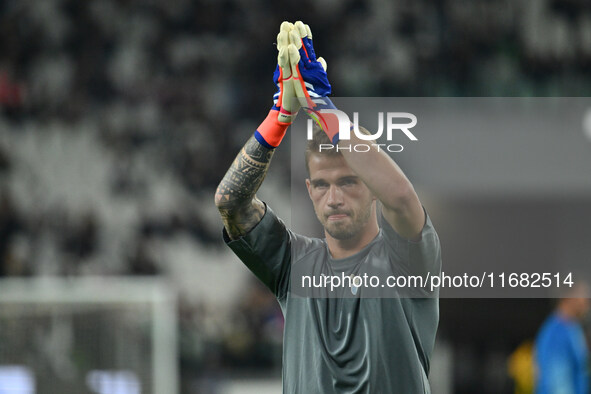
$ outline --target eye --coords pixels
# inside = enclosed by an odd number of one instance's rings
[[[328,183],[321,181],[319,181],[314,183],[314,188],[317,189],[324,189],[328,187]]]
[[[344,178],[340,183],[341,186],[350,186],[355,185],[357,184],[357,180],[354,178]]]

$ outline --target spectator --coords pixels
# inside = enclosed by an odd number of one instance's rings
[[[565,298],[559,300],[556,310],[543,324],[538,334],[535,345],[535,355],[538,371],[536,394],[589,394],[588,349],[583,330],[580,322],[589,310],[589,300],[590,294],[587,285],[580,284],[569,291]]]

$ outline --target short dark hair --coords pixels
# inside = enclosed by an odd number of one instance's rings
[[[342,156],[342,155],[336,148],[320,150],[320,145],[333,145],[326,133],[322,130],[318,124],[314,123],[313,128],[313,132],[312,139],[308,141],[305,152],[305,163],[308,176],[310,175],[309,162],[312,155],[324,155],[329,157],[333,157]],[[361,126],[359,126],[360,132],[366,135],[370,134],[368,130]]]
[[[305,152],[305,163],[308,176],[310,175],[309,161],[312,155],[323,155],[331,157],[335,157],[343,155],[336,149],[326,149],[322,151],[320,149],[320,145],[333,145],[326,133],[314,122],[313,130],[312,139],[308,141]]]

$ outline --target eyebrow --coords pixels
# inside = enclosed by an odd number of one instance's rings
[[[360,178],[359,177],[355,175],[347,175],[349,176],[344,176],[337,179],[337,183],[344,181],[356,181]],[[319,179],[314,179],[310,180],[310,183],[315,187],[323,183],[329,183],[323,178],[317,178]]]
[[[356,181],[360,178],[359,177],[355,175],[351,175],[349,176],[345,176],[338,179],[338,181]]]

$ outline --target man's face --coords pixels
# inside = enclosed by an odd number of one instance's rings
[[[587,314],[589,310],[590,306],[590,302],[589,297],[591,296],[590,292],[589,287],[586,283],[579,283],[576,287],[574,291],[575,298],[572,299],[574,304],[575,304],[575,308],[576,314],[579,319],[583,319]]]
[[[590,303],[589,298],[585,297],[586,298],[581,298],[577,299],[578,307],[578,317],[581,319],[585,318],[585,317],[589,311],[590,305]]]
[[[572,316],[580,320],[584,319],[589,311],[590,307],[590,302],[591,292],[588,285],[582,282],[579,282],[567,293],[568,297],[563,298],[561,302],[566,305]]]
[[[313,204],[316,215],[327,232],[335,239],[346,240],[360,234],[367,226],[372,216],[373,203],[375,199],[368,188],[355,173],[351,170],[342,156],[332,156],[312,154],[309,159],[310,178],[305,181]]]

